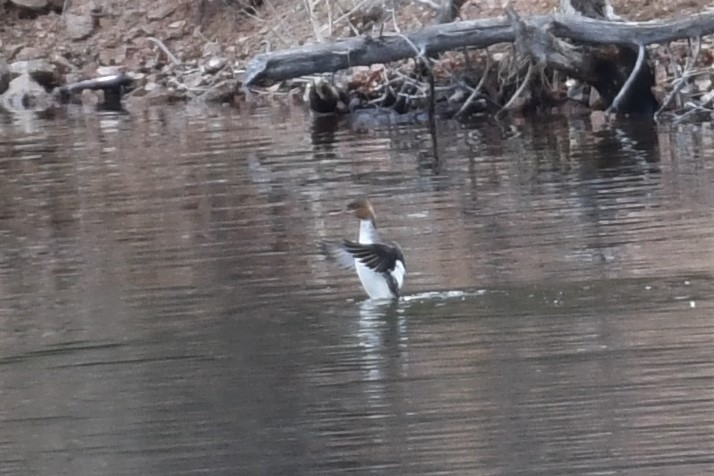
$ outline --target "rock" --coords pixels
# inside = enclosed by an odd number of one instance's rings
[[[176,90],[172,88],[167,88],[168,98],[168,102],[173,103],[187,100],[188,96],[185,88],[180,90]]]
[[[209,89],[196,99],[198,99],[206,102],[215,103],[220,103],[231,102],[233,99],[238,86],[237,80],[232,79],[220,82]]]
[[[162,5],[162,6],[152,10],[147,13],[147,18],[152,21],[164,19],[165,18],[173,13],[177,7],[176,2],[169,2]]]
[[[572,79],[570,79],[565,82],[567,89],[567,97],[572,100],[580,103],[587,104],[590,96],[590,87],[585,83]]]
[[[2,94],[8,89],[11,78],[11,75],[9,67],[2,57],[0,57],[0,94]]]
[[[190,90],[195,89],[201,86],[204,81],[205,76],[199,71],[198,70],[185,74],[182,79],[184,85]]]
[[[655,80],[656,84],[663,84],[669,80],[670,75],[666,67],[661,63],[657,63],[655,67]]]
[[[209,60],[208,60],[204,66],[204,71],[209,74],[214,74],[218,72],[224,68],[227,63],[227,59],[222,57],[213,57]]]
[[[56,53],[52,53],[49,59],[49,62],[56,67],[59,74],[63,76],[75,70],[75,66],[65,57]]]
[[[122,64],[125,62],[127,54],[127,49],[126,45],[121,45],[115,48],[106,48],[101,50],[99,54],[99,63],[106,66],[117,65]]]
[[[151,105],[162,105],[167,103],[170,101],[170,97],[169,93],[166,89],[159,87],[147,93],[144,97],[147,103]]]
[[[135,87],[134,91],[141,90],[139,91],[144,91],[144,86],[147,81],[147,75],[141,73],[133,72],[128,74],[132,80]]]
[[[187,93],[188,89],[187,85],[184,84],[175,77],[171,77],[165,82],[169,90],[179,92],[183,94]]]
[[[71,72],[73,73],[69,73],[65,76],[65,80],[67,84],[70,84],[78,82],[86,79],[86,74],[85,74],[81,72]]]
[[[28,9],[37,10],[45,9],[48,5],[48,0],[11,0],[11,4],[12,3],[19,7]]]
[[[712,87],[712,82],[711,78],[705,77],[701,77],[694,80],[695,84],[699,92],[704,93],[708,92]]]
[[[160,89],[160,87],[156,82],[150,81],[145,84],[143,89],[146,93],[150,93],[156,90]]]
[[[7,57],[6,55],[7,60],[20,59],[15,57],[19,54],[19,52],[23,50],[24,46],[21,44],[9,44],[4,46],[4,48],[7,55]]]
[[[65,23],[68,34],[72,40],[78,41],[88,38],[92,33],[94,29],[94,18],[90,15],[71,14],[67,13],[65,16]]]
[[[80,98],[82,105],[85,110],[96,110],[99,104],[104,101],[104,93],[100,90],[96,91],[85,89],[80,93]]]
[[[180,26],[173,26],[169,25],[168,31],[165,33],[164,42],[168,42],[171,40],[179,39],[185,36],[186,32],[184,28]],[[176,54],[177,52],[173,53]],[[185,21],[184,24],[185,26]]]
[[[31,47],[22,47],[14,56],[10,56],[16,61],[25,60],[31,60],[42,56],[42,52],[39,48]]]
[[[158,60],[154,57],[148,57],[144,62],[143,68],[148,71],[150,71],[156,69],[158,65]]]
[[[142,37],[149,36],[155,36],[155,28],[151,25],[141,25],[130,28],[124,37],[128,40],[131,40]]]
[[[221,47],[219,43],[213,42],[207,42],[202,48],[202,56],[207,57],[219,55],[221,52]]]
[[[593,110],[602,110],[606,109],[607,105],[604,100],[599,93],[595,87],[591,87],[588,102],[588,106]]]
[[[707,92],[700,98],[700,104],[703,108],[704,107],[708,106],[710,102],[714,99],[714,90],[712,90]]]
[[[53,106],[53,101],[51,95],[45,91],[43,87],[33,80],[29,74],[25,73],[17,77],[10,82],[8,90],[0,97],[2,105],[5,109],[12,112],[33,111],[41,111],[49,109]]]
[[[100,77],[105,76],[113,76],[122,73],[123,68],[119,66],[101,66],[96,68],[96,76]]]
[[[16,77],[27,73],[33,80],[49,89],[55,85],[58,81],[58,74],[56,66],[43,59],[35,59],[31,60],[15,61],[10,66],[11,76]]]

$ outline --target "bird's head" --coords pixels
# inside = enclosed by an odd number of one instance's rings
[[[352,214],[357,218],[361,220],[370,220],[374,221],[376,217],[374,210],[370,202],[367,198],[361,198],[348,203],[344,211]]]

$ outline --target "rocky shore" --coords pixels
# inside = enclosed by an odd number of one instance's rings
[[[124,0],[0,0],[0,108],[10,111],[43,110],[74,102],[91,109],[162,104],[186,101],[200,101],[217,104],[233,104],[242,99],[246,65],[255,55],[318,41],[327,42],[351,36],[415,30],[432,23],[439,13],[436,3],[428,0],[396,0],[375,10],[376,2],[354,1],[354,5],[339,7],[334,2],[275,0]],[[441,84],[436,89],[441,104],[455,111],[476,113],[500,110],[507,102],[510,109],[527,108],[547,88],[520,88],[526,69],[513,67],[513,59],[506,48],[499,50],[442,55],[432,73]],[[339,74],[333,84],[345,88],[335,93],[340,112],[359,107],[409,103],[399,111],[426,107],[429,86],[418,63],[407,63],[352,68]],[[674,107],[682,107],[688,98],[712,102],[711,43],[705,39],[698,49],[695,63],[689,64],[693,46],[682,43],[649,49],[657,86],[652,90],[661,102],[677,87]],[[615,3],[618,13],[637,20],[701,11],[710,2],[703,0],[685,2],[636,0]],[[598,108],[598,97],[561,77],[557,83],[549,84],[548,96],[594,110]],[[306,85],[319,84],[322,90],[329,90],[321,77],[283,81],[259,92],[260,97],[302,99]],[[466,2],[460,2],[459,19],[492,17],[504,14],[501,2]],[[556,0],[518,1],[509,3],[520,13],[551,13],[557,6]],[[483,81],[460,74],[469,67],[488,81]],[[312,106],[315,98],[314,89],[304,96]],[[482,89],[488,93],[475,97],[474,91]],[[697,109],[709,111],[698,102]],[[504,74],[512,76],[503,84]]]
[[[202,31],[201,22],[225,9],[239,20],[243,10],[231,5],[210,5],[199,8],[203,2],[172,1],[146,2],[134,1],[114,2],[27,0],[14,0],[4,3],[0,2],[0,107],[10,111],[47,109],[69,101],[91,107],[115,107],[118,93],[124,102],[149,105],[191,100],[219,103],[232,102],[240,87],[238,79],[240,60],[248,58],[248,50],[241,54],[234,42],[209,39]]]

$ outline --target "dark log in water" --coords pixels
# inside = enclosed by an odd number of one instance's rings
[[[104,91],[104,104],[110,107],[120,107],[121,98],[125,91],[133,82],[132,78],[128,75],[123,73],[113,75],[107,76],[81,81],[63,86],[59,89],[59,96],[64,102],[68,101],[73,94],[78,94],[85,90],[100,90]]]

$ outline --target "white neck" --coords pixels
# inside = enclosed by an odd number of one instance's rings
[[[374,221],[370,219],[365,220],[360,220],[360,228],[358,242],[362,244],[369,244],[377,242],[379,240],[378,235]]]

